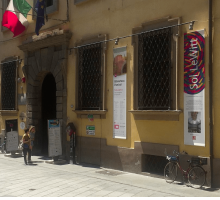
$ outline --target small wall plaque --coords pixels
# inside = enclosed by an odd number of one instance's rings
[[[89,135],[95,135],[95,126],[88,125],[87,127],[86,125],[86,134]]]

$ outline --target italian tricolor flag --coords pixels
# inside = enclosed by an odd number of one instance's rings
[[[13,37],[17,36],[23,32],[24,32],[28,25],[27,16],[28,12],[31,10],[31,6],[25,1],[27,0],[10,0],[9,4],[3,16],[2,25],[3,26],[9,29],[14,35]]]

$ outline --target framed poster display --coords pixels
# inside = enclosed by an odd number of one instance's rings
[[[58,120],[48,120],[48,151],[49,157],[53,157],[57,156],[62,155],[62,151],[61,136],[61,130],[60,121]]]

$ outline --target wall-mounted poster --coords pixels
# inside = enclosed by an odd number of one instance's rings
[[[197,31],[189,33],[184,33],[184,144],[189,145],[201,146],[205,146],[205,98],[205,72],[204,51],[205,43],[204,30],[200,30],[202,31]]]
[[[12,132],[7,132],[6,135],[7,136],[6,143],[6,151],[7,151],[9,152],[18,150],[18,132],[16,131],[10,131]]]
[[[127,56],[126,47],[120,47],[122,48],[117,48],[113,49],[113,53],[114,57],[113,64],[113,137],[115,138],[126,139],[126,83],[127,85],[126,80],[127,67],[126,56]]]
[[[26,99],[27,101],[26,94],[27,93],[21,93],[23,94],[18,94],[18,105],[26,105]]]
[[[59,120],[48,120],[48,151],[49,157],[53,157],[57,156],[62,155],[62,151],[61,138],[61,128]]]

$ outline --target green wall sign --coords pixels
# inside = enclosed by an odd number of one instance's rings
[[[95,135],[95,126],[93,125],[89,125],[87,126],[86,127],[86,134],[89,135]]]

